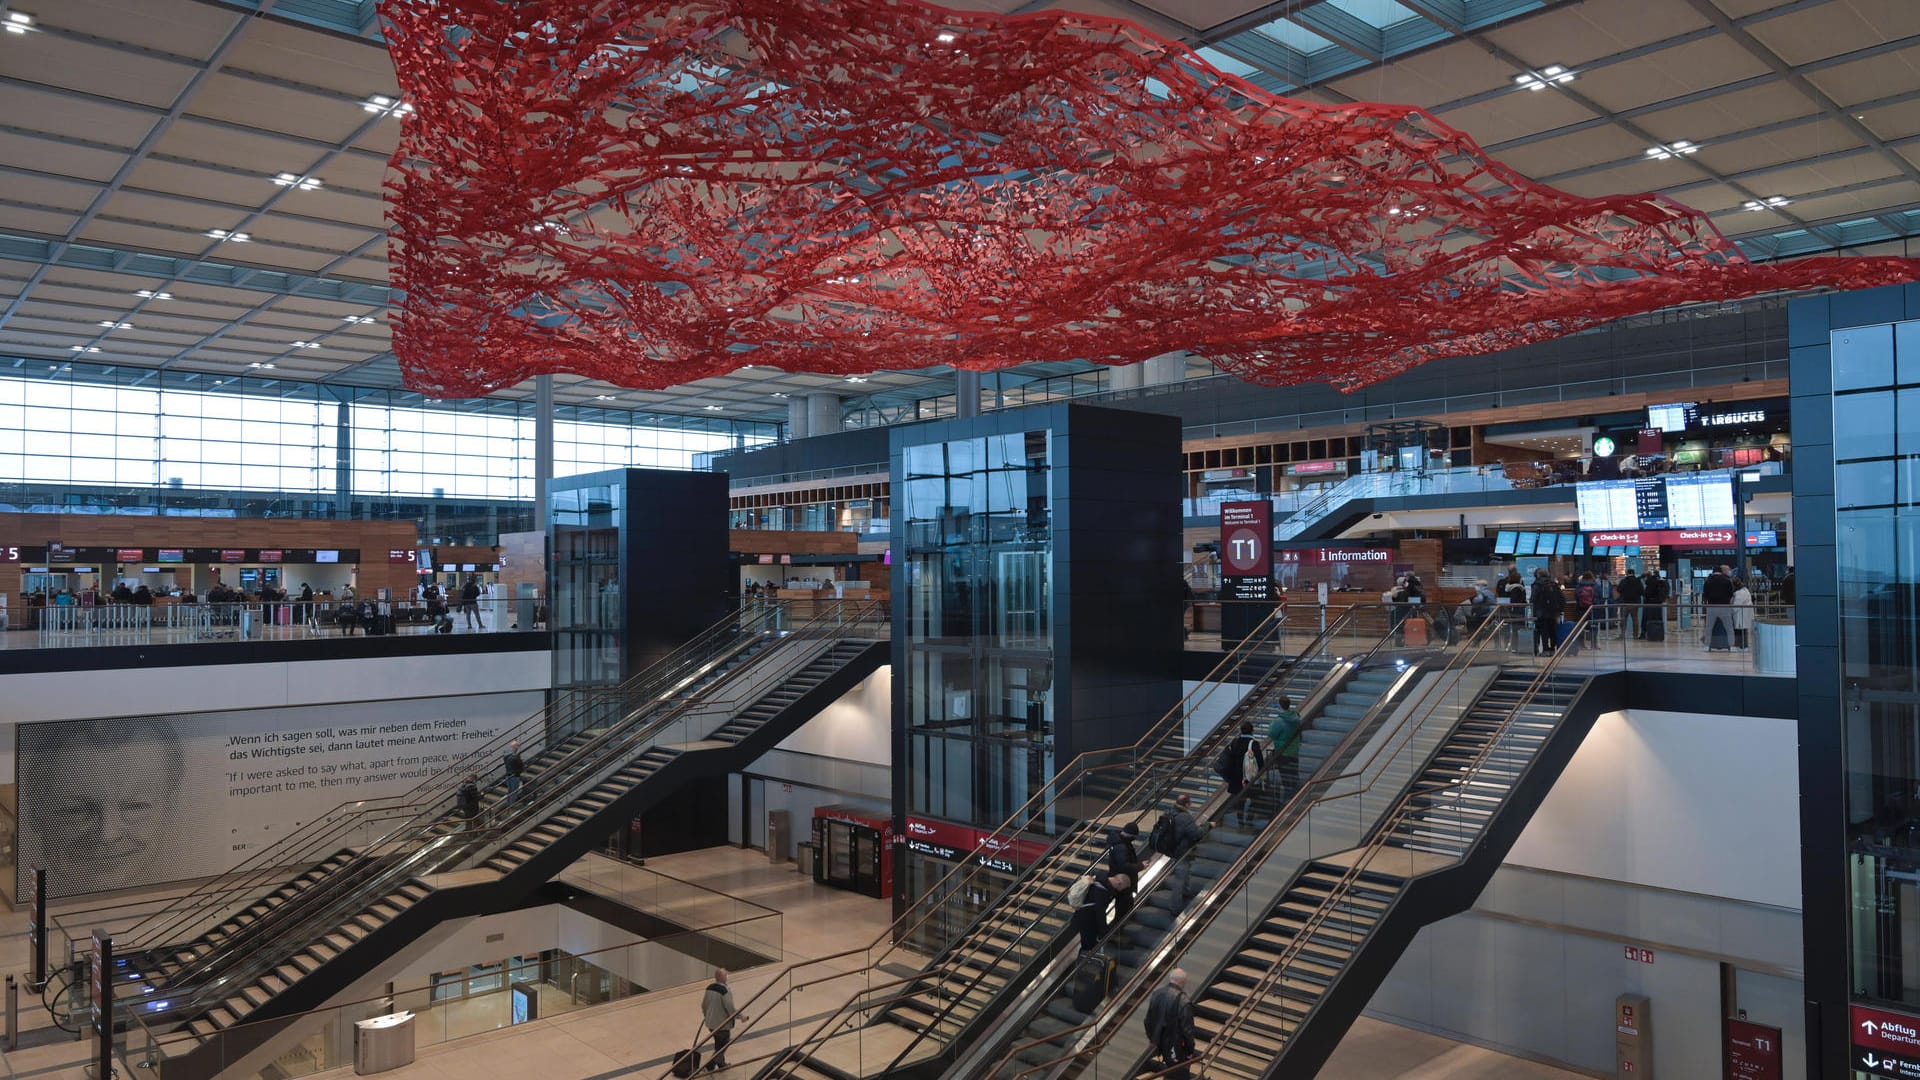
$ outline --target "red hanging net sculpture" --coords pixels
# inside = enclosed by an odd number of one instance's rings
[[[1328,107],[1273,96],[1128,23],[1053,11],[1014,17],[952,12],[908,0],[381,0],[391,53],[409,106],[389,183],[393,282],[404,294],[393,345],[411,387],[440,396],[478,395],[542,373],[569,372],[631,387],[660,388],[753,365],[840,374],[941,365],[983,370],[1070,357],[1117,365],[1188,349],[1253,382],[1362,386],[1436,358],[1491,352],[1664,306],[1820,286],[1861,287],[1920,278],[1920,262],[1894,259],[1827,259],[1754,266],[1700,214],[1656,194],[1586,199],[1533,183],[1488,158],[1475,142],[1416,108],[1371,104]]]

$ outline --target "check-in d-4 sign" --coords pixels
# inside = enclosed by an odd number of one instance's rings
[[[1920,1079],[1920,1017],[1856,1005],[1850,1009],[1850,1039],[1853,1049],[1854,1067],[1882,1076]]]

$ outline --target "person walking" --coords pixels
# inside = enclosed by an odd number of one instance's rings
[[[1294,708],[1290,696],[1282,695],[1277,702],[1279,710],[1269,725],[1268,736],[1275,769],[1287,795],[1291,795],[1299,786],[1299,761],[1302,738],[1302,718]]]
[[[466,615],[467,628],[484,630],[485,626],[479,612],[480,587],[477,578],[470,577],[461,592],[461,603]]]
[[[1731,604],[1731,615],[1734,648],[1744,651],[1750,647],[1750,633],[1754,619],[1754,597],[1747,584],[1743,579],[1735,577],[1732,581],[1734,588]]]
[[[1732,644],[1732,606],[1735,590],[1727,567],[1723,565],[1716,568],[1701,585],[1700,597],[1705,607],[1705,625],[1704,641],[1708,651],[1730,651]]]
[[[1622,640],[1638,639],[1641,635],[1642,615],[1641,605],[1644,594],[1643,584],[1637,575],[1629,571],[1619,579],[1615,586],[1614,593],[1621,615],[1621,627],[1620,636]]]
[[[1187,1063],[1193,1058],[1196,1045],[1196,1031],[1192,1004],[1186,993],[1188,977],[1184,969],[1176,968],[1169,975],[1167,982],[1150,996],[1144,1020],[1147,1036],[1168,1080],[1189,1080],[1191,1073]]]
[[[1554,650],[1558,623],[1566,606],[1565,593],[1544,569],[1536,569],[1531,599],[1531,605],[1535,631],[1534,650],[1536,655],[1550,655]]]
[[[505,802],[511,803],[516,801],[523,782],[524,762],[519,752],[521,743],[515,739],[503,757],[503,769],[506,792]]]
[[[727,969],[715,969],[713,981],[705,990],[702,1001],[702,1018],[705,1025],[713,1034],[714,1054],[707,1068],[716,1071],[726,1066],[724,1059],[725,1050],[731,1040],[736,1008],[734,996],[728,983]]]

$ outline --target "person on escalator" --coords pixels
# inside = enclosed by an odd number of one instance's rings
[[[1185,970],[1177,968],[1170,973],[1167,983],[1154,991],[1149,1000],[1144,1021],[1146,1032],[1168,1080],[1189,1080],[1190,1071],[1186,1064],[1194,1055],[1196,1044],[1196,1029],[1192,1004],[1185,991],[1188,979]]]
[[[1150,836],[1153,851],[1174,861],[1171,874],[1172,910],[1178,913],[1187,901],[1191,861],[1185,857],[1203,838],[1203,832],[1192,812],[1190,795],[1182,794],[1176,796],[1173,808],[1163,813],[1161,820],[1156,823]]]
[[[1236,803],[1238,821],[1244,826],[1247,817],[1245,801],[1240,798],[1248,782],[1248,759],[1251,755],[1253,769],[1256,773],[1265,767],[1264,754],[1258,741],[1254,738],[1252,721],[1246,720],[1241,723],[1239,733],[1228,740],[1215,765],[1215,771],[1226,783],[1227,803]],[[1218,828],[1222,821],[1217,817],[1213,825]],[[1223,802],[1222,811],[1223,816],[1226,806]]]
[[[1137,822],[1128,822],[1116,833],[1110,836],[1106,853],[1106,870],[1109,875],[1127,878],[1129,885],[1116,891],[1115,904],[1115,919],[1124,919],[1134,906],[1138,879],[1144,864],[1135,845],[1140,832]]]
[[[456,815],[464,820],[466,829],[473,829],[480,812],[481,798],[477,774],[470,774],[456,791]]]
[[[520,753],[520,741],[514,740],[503,757],[503,769],[506,792],[505,800],[510,803],[517,800],[519,791],[523,783],[524,761]]]
[[[1302,726],[1302,718],[1294,708],[1290,697],[1283,695],[1278,700],[1279,711],[1270,724],[1268,734],[1276,772],[1283,786],[1283,791],[1289,795],[1299,787],[1299,766]]]
[[[1125,874],[1092,874],[1078,900],[1074,916],[1079,933],[1080,946],[1083,953],[1094,951],[1106,935],[1108,928],[1108,907],[1119,893],[1132,888],[1132,880]]]

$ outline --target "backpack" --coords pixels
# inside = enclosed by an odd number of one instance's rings
[[[1076,908],[1083,906],[1094,881],[1092,874],[1085,874],[1078,879],[1068,888],[1067,899],[1070,905]]]
[[[1176,833],[1173,815],[1163,811],[1151,829],[1148,838],[1149,850],[1164,855],[1170,856],[1175,855]]]
[[[1237,751],[1236,740],[1230,739],[1218,756],[1213,767],[1215,773],[1224,779],[1231,776],[1239,755]]]
[[[1594,606],[1597,600],[1597,586],[1592,583],[1582,583],[1576,587],[1576,603],[1583,608]]]

